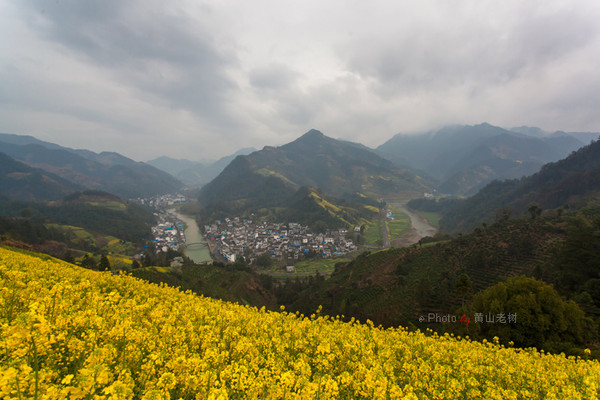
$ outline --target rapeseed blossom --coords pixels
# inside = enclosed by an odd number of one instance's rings
[[[598,399],[600,384],[600,364],[596,361],[540,353],[535,350],[506,348],[496,343],[480,342],[408,331],[402,328],[382,330],[371,323],[346,322],[316,313],[309,317],[283,311],[275,312],[215,300],[161,285],[150,284],[129,276],[86,270],[58,260],[40,258],[0,248],[0,399],[275,399],[529,399]]]

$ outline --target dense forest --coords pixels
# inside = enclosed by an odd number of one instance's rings
[[[60,201],[46,202],[12,201],[5,198],[0,200],[0,234],[3,241],[19,242],[31,245],[36,249],[61,258],[69,258],[73,252],[89,252],[99,254],[106,251],[105,246],[112,240],[118,239],[123,245],[116,248],[128,252],[135,248],[141,248],[150,238],[150,226],[154,220],[153,212],[137,204],[124,202],[115,196],[104,192],[92,191],[74,192]]]

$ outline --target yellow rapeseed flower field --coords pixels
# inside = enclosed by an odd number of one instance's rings
[[[86,270],[57,260],[40,258],[0,248],[0,399],[396,399],[597,399],[600,385],[600,366],[598,362],[503,347],[496,344],[411,332],[401,329],[380,329],[368,322],[364,324],[315,315],[306,317],[286,312],[271,312],[202,297],[172,288],[150,284],[128,276]]]

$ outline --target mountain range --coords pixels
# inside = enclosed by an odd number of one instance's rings
[[[61,198],[75,191],[83,189],[82,186],[60,177],[56,175],[37,168],[33,168],[0,152],[0,186],[2,195],[14,200],[34,201],[37,200],[52,200]]]
[[[442,215],[440,222],[440,229],[447,231],[458,231],[467,232],[483,222],[488,223],[499,217],[498,212],[508,214],[516,217],[531,212],[530,207],[534,206],[541,210],[546,209],[569,208],[576,209],[585,205],[592,199],[600,194],[600,141],[596,141],[572,153],[564,159],[544,165],[541,170],[534,174],[521,179],[498,181],[490,183],[473,196],[467,199],[444,202],[436,202]],[[412,201],[410,205],[421,203]]]
[[[438,181],[436,188],[442,193],[465,196],[472,195],[492,180],[513,179],[535,173],[545,164],[565,157],[571,152],[581,147],[585,143],[576,138],[577,134],[568,134],[564,132],[547,133],[538,128],[521,127],[509,130],[484,123],[472,126],[451,126],[421,134],[398,134],[377,148],[377,153],[398,164],[420,171]],[[589,138],[599,134],[588,133]]]
[[[162,156],[146,162],[151,165],[168,173],[175,177],[186,185],[192,187],[199,187],[209,182],[217,176],[233,159],[239,155],[247,155],[257,150],[254,147],[240,149],[231,155],[223,157],[216,161],[208,163],[193,161],[185,159],[176,159],[166,156]]]
[[[565,158],[545,165],[535,174],[523,178],[489,183],[475,195],[467,199],[413,200],[407,204],[425,211],[441,212],[440,228],[446,232],[461,232],[455,237],[446,234],[426,238],[413,246],[373,252],[365,251],[352,261],[337,263],[331,276],[325,280],[318,277],[305,283],[288,281],[277,292],[279,301],[291,312],[308,313],[320,306],[326,315],[344,315],[348,318],[373,321],[374,325],[426,328],[473,338],[492,340],[498,331],[488,330],[491,324],[469,325],[457,320],[423,324],[425,315],[473,315],[481,310],[499,312],[509,303],[524,325],[503,331],[504,341],[513,340],[515,346],[542,348],[555,353],[578,354],[587,346],[595,346],[600,333],[600,280],[598,276],[600,261],[600,141],[595,141],[573,152]],[[552,296],[548,305],[541,305]]]
[[[30,136],[0,134],[0,152],[4,154],[0,175],[10,186],[3,187],[2,195],[21,200],[49,200],[59,198],[67,193],[82,189],[102,190],[126,198],[145,197],[158,194],[174,192],[182,188],[183,184],[172,176],[150,165],[132,160],[117,153],[111,152],[96,153],[88,150],[77,150],[42,141]],[[32,184],[31,182],[43,182],[42,186]]]
[[[461,196],[472,196],[493,180],[516,179],[538,172],[542,165],[562,159],[599,134],[586,132],[567,133],[559,131],[551,133],[532,127],[505,129],[485,123],[472,126],[451,126],[417,135],[398,134],[375,149],[356,143],[333,139],[313,129],[296,140],[280,147],[265,146],[261,151],[246,147],[211,164],[163,157],[141,163],[114,152],[96,153],[88,150],[74,149],[39,140],[31,136],[0,134],[0,151],[13,160],[2,158],[3,195],[23,200],[40,200],[55,199],[74,190],[90,189],[106,191],[124,198],[139,197],[177,191],[185,185],[195,187],[206,185],[199,197],[203,205],[212,204],[224,210],[238,210],[256,206],[278,206],[302,186],[319,188],[328,196],[349,199],[365,196],[377,199],[400,194],[405,199],[422,196],[423,192],[430,191]]]
[[[361,145],[333,139],[316,130],[311,130],[291,143],[278,147],[269,146],[245,156],[238,156],[212,181],[200,190],[199,201],[208,208],[239,212],[245,210],[267,207],[280,207],[289,203],[289,198],[298,190],[303,187],[319,188],[324,194],[344,199],[377,198],[401,192],[419,196],[430,188],[428,182],[409,169],[400,167],[376,154],[369,149]]]

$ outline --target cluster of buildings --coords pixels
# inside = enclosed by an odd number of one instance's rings
[[[290,261],[301,260],[312,255],[319,255],[324,258],[329,258],[343,255],[358,249],[351,239],[347,238],[347,230],[343,229],[328,231],[323,234],[312,233],[309,228],[295,223],[273,223],[263,222],[253,223],[250,219],[236,217],[217,221],[213,225],[204,225],[204,233],[209,242],[212,251],[220,255],[230,262],[234,262],[236,258],[242,255],[248,259],[252,260],[267,252],[273,259]]]
[[[166,210],[166,209],[175,205],[185,203],[186,199],[184,195],[179,193],[159,195],[149,198],[138,198],[134,200],[138,203],[157,210],[154,214],[157,222],[151,229],[153,238],[153,243],[156,249],[156,253],[162,252],[166,252],[170,249],[175,250],[180,250],[180,246],[185,244],[184,226],[180,220],[172,213]]]
[[[176,192],[175,194],[168,194],[160,195],[150,198],[141,198],[135,200],[143,205],[156,209],[162,209],[186,202],[185,196]]]
[[[175,250],[179,250],[181,246],[185,244],[184,225],[173,213],[163,210],[155,213],[157,224],[152,227],[153,242],[156,248],[156,252],[166,252],[170,249]]]

